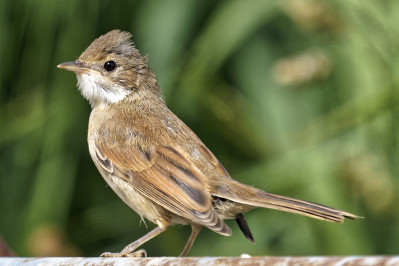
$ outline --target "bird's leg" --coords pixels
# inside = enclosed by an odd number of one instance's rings
[[[192,246],[194,242],[202,228],[202,225],[195,224],[191,224],[192,229],[191,234],[183,250],[179,256],[182,257],[186,255],[188,253]]]
[[[106,252],[102,254],[101,253],[101,257],[138,257],[147,256],[146,252],[143,248],[137,251],[134,251],[143,244],[153,238],[160,234],[166,230],[170,224],[169,220],[168,222],[163,220],[158,222],[158,227],[155,228],[151,231],[142,237],[132,243],[128,245],[119,253],[114,253]]]

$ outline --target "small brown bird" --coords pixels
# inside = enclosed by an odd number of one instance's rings
[[[164,231],[172,224],[191,224],[192,232],[180,256],[186,255],[203,226],[207,227],[217,233],[227,236],[232,234],[231,230],[225,223],[224,219],[235,219],[246,238],[254,242],[252,234],[242,214],[257,207],[270,208],[299,214],[326,221],[342,223],[345,218],[355,219],[360,217],[353,214],[318,204],[265,192],[232,179],[226,170],[213,154],[191,130],[175,115],[168,109],[161,95],[161,91],[154,74],[148,66],[147,61],[132,44],[130,33],[113,30],[95,40],[81,55],[77,61],[62,63],[57,67],[77,73],[78,86],[83,96],[90,102],[92,109],[89,122],[88,136],[89,152],[97,168],[105,180],[121,199],[141,216],[155,223],[157,227],[141,238],[128,245],[119,253],[104,253],[103,256],[143,256],[144,250],[136,251],[141,245]]]

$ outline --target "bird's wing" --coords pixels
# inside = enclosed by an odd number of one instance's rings
[[[134,137],[129,139],[128,143],[116,142],[111,143],[99,142],[95,142],[95,148],[96,158],[99,164],[107,171],[112,173],[127,182],[142,194],[169,211],[175,214],[197,223],[201,224],[221,234],[230,235],[231,231],[217,215],[212,206],[212,197],[207,187],[206,179],[201,172],[193,163],[190,158],[183,149],[173,144],[156,147],[148,144],[143,136],[135,134]],[[141,147],[139,143],[147,143],[145,148]]]

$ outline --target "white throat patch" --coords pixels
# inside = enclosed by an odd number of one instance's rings
[[[124,88],[116,84],[109,84],[105,78],[99,74],[96,74],[94,71],[88,74],[84,73],[77,73],[78,87],[84,97],[90,102],[92,109],[98,106],[110,104],[118,102],[126,97],[131,91]]]

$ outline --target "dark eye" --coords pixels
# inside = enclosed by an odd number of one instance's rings
[[[116,67],[116,63],[113,61],[108,61],[104,64],[104,68],[108,71],[111,71],[115,69]]]

